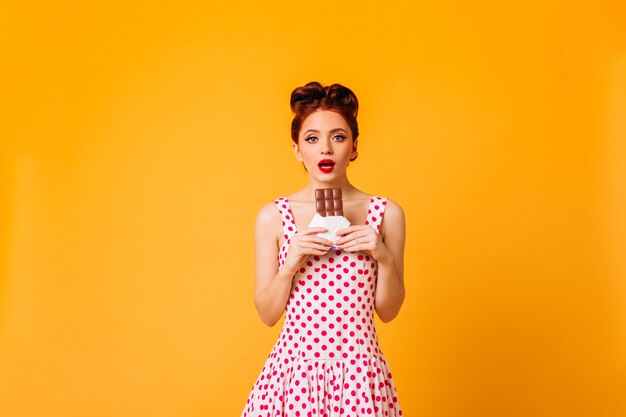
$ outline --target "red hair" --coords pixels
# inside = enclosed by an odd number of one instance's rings
[[[329,110],[334,111],[342,115],[348,124],[352,132],[353,141],[356,140],[359,134],[357,121],[358,107],[358,101],[356,95],[348,88],[336,83],[329,86],[323,86],[318,82],[314,81],[308,83],[304,86],[298,87],[292,91],[290,102],[292,112],[295,114],[291,124],[291,134],[293,142],[297,144],[299,132],[304,121],[310,114],[318,110]]]

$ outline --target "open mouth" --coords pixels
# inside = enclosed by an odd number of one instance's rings
[[[318,163],[318,166],[321,171],[327,173],[332,171],[334,167],[335,163],[332,160],[328,159],[324,159]]]

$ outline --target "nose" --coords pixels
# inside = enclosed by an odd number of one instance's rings
[[[324,154],[332,154],[332,149],[330,140],[323,140],[325,141],[321,141],[321,153]]]

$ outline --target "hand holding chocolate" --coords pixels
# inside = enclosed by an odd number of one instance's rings
[[[342,188],[324,188],[315,190],[316,208],[316,213],[308,227],[324,227],[328,229],[326,232],[318,233],[318,236],[331,240],[334,244],[340,237],[336,235],[336,232],[349,226],[350,222],[343,216]],[[337,246],[331,246],[332,249],[337,249]]]

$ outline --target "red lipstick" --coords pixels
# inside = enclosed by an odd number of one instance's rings
[[[326,173],[331,173],[334,168],[335,162],[330,159],[322,159],[318,164],[319,169],[323,172]]]

